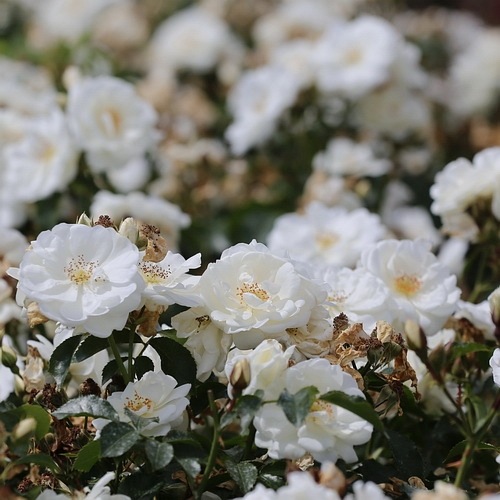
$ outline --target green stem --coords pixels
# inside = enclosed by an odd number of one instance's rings
[[[249,433],[247,437],[243,454],[243,456],[242,460],[248,460],[253,447],[256,433],[256,429],[254,425],[250,423],[249,429]]]
[[[109,344],[114,356],[117,363],[118,368],[124,380],[125,384],[128,384],[130,381],[129,375],[121,357],[121,355],[115,340],[111,334],[108,338]]]
[[[220,433],[218,411],[215,403],[213,391],[209,390],[208,393],[209,405],[213,419],[214,425],[212,441],[208,459],[203,476],[196,493],[196,498],[200,499],[207,486],[210,476],[215,464],[218,450],[219,450],[219,443]]]
[[[472,463],[473,456],[477,446],[482,440],[489,428],[492,422],[497,415],[500,405],[500,393],[496,398],[496,399],[484,423],[477,432],[472,432],[468,437],[468,442],[461,459],[461,464],[458,470],[454,483],[455,487],[461,487],[465,481],[467,474]]]

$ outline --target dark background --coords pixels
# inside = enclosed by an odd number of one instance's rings
[[[500,0],[442,0],[438,1],[418,0],[408,0],[406,3],[408,7],[416,9],[425,8],[433,6],[437,6],[456,9],[471,11],[484,20],[485,23],[492,25],[500,25]]]

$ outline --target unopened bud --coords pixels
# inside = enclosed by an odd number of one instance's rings
[[[10,346],[5,344],[0,348],[1,358],[1,363],[8,368],[18,373],[17,362],[17,355]]]
[[[46,323],[50,319],[43,315],[40,310],[37,302],[30,302],[26,309],[27,309],[27,316],[29,327],[32,328],[40,324]]]
[[[76,224],[87,225],[85,226],[92,227],[93,225],[93,223],[91,219],[84,213],[83,213],[77,218],[76,223]]]
[[[229,381],[232,387],[233,397],[234,397],[240,394],[249,386],[251,379],[251,371],[250,364],[247,358],[240,358],[235,364],[231,373]]]
[[[427,357],[427,339],[424,333],[420,327],[415,321],[411,320],[406,320],[404,327],[405,336],[409,349],[416,352],[418,356],[422,359],[422,356]]]
[[[30,417],[22,420],[14,427],[12,434],[13,439],[16,440],[20,439],[27,435],[32,433],[37,427],[37,422],[35,418]]]
[[[141,246],[145,247],[147,241],[145,238],[143,242],[139,242],[139,224],[136,220],[131,217],[128,217],[121,222],[118,230],[119,234],[125,237],[134,244],[138,246],[140,250],[142,250]]]

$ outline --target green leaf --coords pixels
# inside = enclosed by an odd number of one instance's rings
[[[79,471],[84,472],[88,472],[97,462],[101,456],[101,444],[100,440],[94,440],[89,442],[80,449],[73,465],[73,469]]]
[[[246,395],[239,398],[238,399],[234,407],[230,412],[223,414],[221,421],[221,426],[224,427],[233,423],[239,419],[242,433],[245,434],[255,415],[262,405],[262,398],[256,395]]]
[[[51,418],[49,414],[45,409],[40,406],[36,404],[24,404],[11,412],[17,415],[22,419],[27,418],[34,418],[36,421],[35,437],[39,440],[45,437],[49,430],[51,422]]]
[[[492,348],[480,343],[476,343],[470,342],[472,343],[457,343],[452,346],[451,351],[454,358],[461,357],[467,354],[478,352],[488,352],[492,351]]]
[[[447,462],[458,457],[462,456],[467,446],[467,441],[463,440],[458,443],[452,447],[447,456],[444,462]],[[483,442],[479,442],[476,446],[475,450],[491,450],[498,453],[498,448],[491,444]]]
[[[119,374],[119,372],[117,362],[115,359],[110,360],[103,369],[102,374],[102,383],[104,384],[113,378],[114,375]],[[125,365],[129,362],[127,357],[122,357],[122,361],[123,361]]]
[[[176,341],[166,337],[157,337],[150,340],[149,345],[155,349],[160,357],[161,361],[161,367],[163,372],[172,376],[176,379],[179,385],[189,383],[194,385],[196,381],[196,363],[188,350]]]
[[[139,432],[127,423],[121,422],[111,422],[103,427],[101,431],[100,442],[101,440],[101,455],[104,457],[119,457],[126,453],[132,446],[134,446],[141,437]]]
[[[19,465],[28,464],[32,464],[47,468],[48,469],[57,474],[61,472],[59,465],[55,462],[51,456],[41,453],[36,454],[29,454],[22,457],[8,464],[3,471],[0,478],[5,478],[9,470]]]
[[[308,414],[312,405],[314,402],[319,391],[315,386],[309,386],[303,388],[293,395],[289,393],[286,389],[281,393],[277,403],[283,410],[288,420],[295,426],[300,426],[303,422]]]
[[[67,339],[54,349],[49,362],[49,371],[54,377],[59,388],[64,381],[70,368],[70,367],[74,353],[82,339],[83,335],[77,335]]]
[[[150,371],[154,371],[154,366],[153,362],[150,357],[144,356],[140,356],[135,359],[134,364],[135,375],[136,375],[138,379],[141,379],[146,372]]]
[[[143,417],[138,415],[125,406],[124,408],[125,415],[130,419],[133,426],[140,432],[151,423],[159,423],[159,417]]]
[[[147,458],[154,472],[165,467],[170,463],[173,458],[174,454],[173,446],[168,443],[164,442],[160,442],[155,440],[148,440],[145,445],[145,449]]]
[[[69,416],[91,416],[95,418],[103,418],[114,421],[118,421],[119,417],[116,411],[111,404],[107,401],[94,395],[89,395],[85,396],[82,396],[72,399],[53,412],[52,415],[60,420]]]
[[[190,477],[195,478],[199,474],[201,470],[201,466],[196,458],[184,457],[179,457],[175,456],[176,460]]]
[[[91,335],[80,344],[74,355],[74,361],[79,362],[83,361],[89,358],[108,347],[109,343],[107,338],[102,338]]]
[[[341,391],[332,391],[320,396],[319,399],[341,407],[359,416],[372,424],[374,428],[382,432],[384,431],[384,427],[379,417],[371,405],[363,398],[359,396],[351,396]]]
[[[125,477],[120,483],[118,489],[118,494],[126,495],[135,500],[152,500],[159,491],[166,485],[172,483],[171,474],[168,475],[162,472],[160,473],[149,474],[142,471],[142,470]]]
[[[255,484],[258,476],[258,471],[255,465],[250,462],[245,462],[235,463],[229,460],[228,459],[225,463],[226,468],[231,477],[238,485],[242,491],[245,494],[251,490]]]

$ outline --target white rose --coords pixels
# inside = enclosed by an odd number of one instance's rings
[[[313,308],[325,300],[326,294],[318,284],[300,273],[291,261],[272,254],[265,245],[253,241],[249,244],[238,244],[224,251],[219,260],[208,265],[198,284],[199,293],[212,321],[226,333],[232,334],[235,345],[242,349],[254,348],[265,338],[278,338],[283,335],[286,329],[306,325],[309,321]]]
[[[96,172],[100,172],[110,168],[116,168],[127,163],[131,159],[141,156],[151,148],[158,137],[154,127],[158,118],[152,106],[139,96],[132,85],[118,78],[106,76],[88,78],[77,83],[70,88],[67,111],[69,123],[76,142],[87,154],[88,165]]]
[[[181,423],[183,413],[189,403],[186,397],[192,385],[186,384],[177,387],[177,381],[173,377],[162,372],[156,372],[148,371],[139,381],[128,383],[124,391],[115,392],[108,397],[108,401],[118,413],[122,422],[130,422],[123,409],[127,408],[138,416],[145,418],[157,418],[159,422],[151,422],[142,429],[142,434],[146,436],[164,436],[174,427]],[[98,418],[93,421],[94,427],[99,430],[109,423],[107,419]]]
[[[116,329],[123,329],[128,318],[128,314],[140,305],[144,282],[138,271],[139,251],[129,240],[121,236],[113,229],[100,226],[89,227],[84,225],[59,224],[49,231],[42,232],[32,244],[30,250],[25,254],[18,270],[11,268],[11,274],[18,279],[18,294],[23,298],[37,302],[42,314],[69,327],[80,327],[87,332],[100,337],[107,337]]]
[[[492,370],[492,374],[494,382],[496,385],[500,386],[500,348],[496,348],[491,358],[490,359],[489,364]]]

